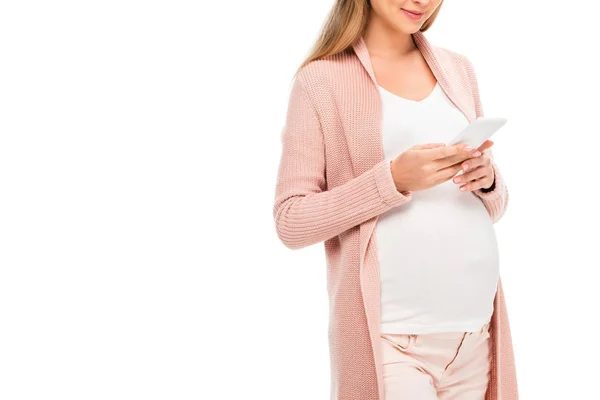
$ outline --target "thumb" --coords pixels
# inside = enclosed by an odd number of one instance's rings
[[[427,143],[425,144],[421,144],[411,147],[412,150],[420,150],[431,149],[441,147],[443,147],[447,145],[444,143]]]
[[[490,140],[487,140],[477,149],[482,152],[487,149],[492,147],[494,144],[494,142]]]

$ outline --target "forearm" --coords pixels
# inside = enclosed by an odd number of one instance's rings
[[[278,192],[273,210],[278,237],[289,248],[297,249],[332,238],[353,227],[391,208],[407,203],[412,198],[409,192],[404,194],[397,191],[391,174],[389,161],[381,161],[372,168],[342,185],[320,192],[304,193],[298,190],[299,186],[287,184],[283,181],[278,185]]]
[[[509,194],[506,184],[497,166],[493,160],[492,165],[494,172],[494,182],[488,190],[479,189],[472,192],[480,198],[488,212],[493,223],[497,222],[502,217],[506,210],[508,204]]]

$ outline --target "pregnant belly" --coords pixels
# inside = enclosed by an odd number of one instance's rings
[[[486,314],[494,297],[498,276],[498,251],[495,233],[491,220],[481,200],[472,193],[461,193],[450,181],[450,185],[440,186],[433,190],[413,193],[413,200],[405,205],[388,210],[379,217],[375,229],[376,246],[378,250],[384,316],[390,320],[410,322],[421,324],[427,321],[455,321]]]
[[[459,191],[456,185],[450,181],[429,190],[414,192],[412,201],[402,206],[391,209],[379,216],[376,228],[376,239],[381,263],[402,265],[402,272],[411,274],[418,278],[425,278],[437,272],[441,268],[474,276],[492,273],[497,269],[498,259],[497,242],[493,225],[488,213],[480,199],[470,192],[464,193]]]

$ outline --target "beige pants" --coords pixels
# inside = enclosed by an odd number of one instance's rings
[[[489,378],[491,355],[491,343],[489,331],[489,322],[476,332],[454,332],[411,335],[407,334],[381,333],[385,396],[384,400],[484,400]]]

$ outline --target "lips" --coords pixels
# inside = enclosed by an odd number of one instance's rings
[[[421,18],[422,17],[424,13],[422,12],[414,11],[410,10],[402,9],[403,13],[410,18],[413,19],[417,20]]]

